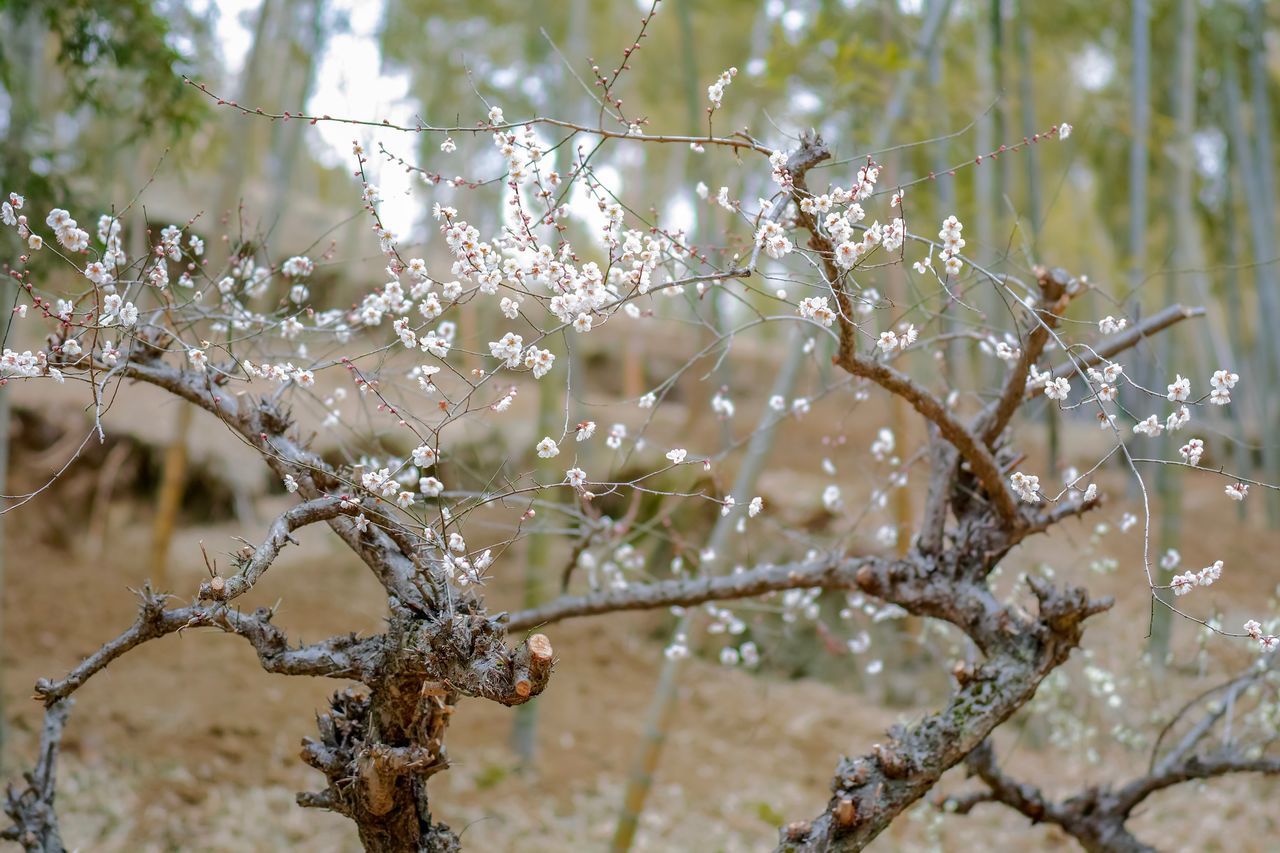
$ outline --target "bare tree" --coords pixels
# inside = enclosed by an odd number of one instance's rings
[[[1249,713],[1275,701],[1277,686],[1273,667],[1257,666],[1208,690],[1186,703],[1163,728],[1154,744],[1146,774],[1122,784],[1092,785],[1062,800],[1053,800],[1034,785],[1017,782],[999,767],[990,739],[966,756],[965,767],[984,787],[973,792],[943,799],[938,803],[943,810],[965,815],[982,802],[999,803],[1023,814],[1034,823],[1054,823],[1090,851],[1151,851],[1155,849],[1139,840],[1126,826],[1134,811],[1150,796],[1179,784],[1237,773],[1280,774],[1280,757],[1266,755],[1274,739],[1274,732],[1258,739],[1257,734],[1268,730],[1267,725],[1244,727],[1246,737],[1232,736],[1232,717],[1247,719]],[[1219,746],[1207,746],[1216,729],[1220,735]],[[1174,730],[1181,731],[1181,737],[1172,737]]]

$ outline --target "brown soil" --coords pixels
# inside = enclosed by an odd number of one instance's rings
[[[336,683],[263,674],[247,643],[212,631],[194,630],[137,648],[79,691],[66,743],[59,798],[68,845],[94,851],[356,851],[355,834],[345,818],[295,807],[294,792],[318,786],[321,779],[297,760],[298,745]],[[474,850],[553,851],[603,849],[613,829],[628,763],[635,751],[662,656],[655,632],[662,615],[637,614],[556,625],[548,631],[560,660],[549,690],[538,699],[540,759],[536,773],[517,774],[507,742],[513,713],[491,704],[468,700],[460,707],[448,740],[454,767],[432,780],[435,807]],[[917,716],[923,708],[883,708],[874,684],[860,695],[814,681],[758,676],[696,660],[687,663],[678,707],[637,846],[642,850],[770,850],[778,823],[818,812],[838,754],[864,752],[892,723]],[[39,503],[8,516],[4,600],[4,695],[11,736],[5,749],[6,773],[31,760],[39,715],[29,690],[37,677],[59,675],[130,622],[148,548],[145,509],[136,506],[137,521],[116,515],[101,553],[91,543],[42,544]],[[1011,556],[1002,575],[1008,580],[1048,559],[1057,574],[1121,601],[1086,637],[1087,660],[1125,679],[1126,710],[1136,728],[1146,710],[1195,694],[1246,654],[1237,641],[1212,640],[1200,673],[1181,666],[1156,679],[1141,658],[1148,610],[1135,530],[1091,545],[1093,522],[1075,524]],[[246,607],[282,602],[277,621],[295,641],[379,627],[384,603],[370,575],[318,530],[308,530],[249,597]],[[1274,552],[1278,537],[1263,530],[1261,495],[1250,498],[1251,521],[1240,528],[1218,482],[1206,477],[1187,492],[1186,566],[1226,559],[1224,579],[1195,602],[1198,614],[1217,606],[1229,626],[1267,613],[1277,577],[1261,555]],[[1273,850],[1280,847],[1272,781],[1251,778],[1185,786],[1152,799],[1134,826],[1150,843],[1177,850]],[[967,817],[944,817],[922,806],[876,842],[877,850],[1073,849],[1070,839],[992,806]],[[1092,702],[1081,718],[1101,731],[1097,762],[1081,751],[1049,748],[1036,722],[1017,724],[1001,743],[1014,770],[1058,793],[1136,770],[1146,756],[1118,747],[1107,734],[1116,719]],[[199,542],[213,555],[238,548],[232,536],[255,537],[281,500],[261,499],[258,523],[181,529],[168,588],[194,591],[204,571]],[[1177,628],[1179,659],[1196,662],[1197,633],[1185,622]],[[1117,573],[1093,574],[1087,564],[1102,552],[1123,560]],[[796,477],[776,493],[821,491]],[[519,585],[498,576],[495,607]],[[963,788],[963,771],[952,771],[944,787]]]

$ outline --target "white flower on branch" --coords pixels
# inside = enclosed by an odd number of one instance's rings
[[[1209,566],[1203,568],[1196,574],[1197,583],[1202,586],[1209,586],[1220,579],[1224,564],[1222,560],[1218,560]]]
[[[508,368],[515,368],[521,365],[523,358],[523,341],[522,336],[513,332],[507,332],[497,341],[489,341],[490,352],[493,357],[503,361]]]
[[[786,237],[782,227],[776,222],[768,219],[758,230],[755,236],[756,245],[762,248],[769,257],[779,259],[790,253],[795,246],[790,239]]]
[[[1166,430],[1171,432],[1179,430],[1189,423],[1190,417],[1190,412],[1188,407],[1184,405],[1179,407],[1176,411],[1169,415],[1166,420],[1165,425]]]
[[[736,67],[731,67],[719,75],[719,77],[707,88],[708,98],[714,109],[719,109],[720,107],[725,88],[730,84],[739,71]]]
[[[1010,476],[1010,485],[1017,496],[1026,503],[1037,503],[1041,502],[1039,477],[1035,475],[1026,475],[1021,472],[1016,472]]]
[[[870,446],[870,452],[877,461],[882,461],[894,451],[896,444],[894,433],[889,428],[882,428],[877,432],[877,437]]]
[[[310,276],[314,270],[314,262],[305,256],[293,256],[286,260],[282,266],[282,270],[283,274],[291,278],[304,278]]]
[[[1189,572],[1173,576],[1170,585],[1176,596],[1187,595],[1197,584],[1196,574]]]
[[[1162,432],[1164,427],[1159,421],[1156,415],[1153,414],[1133,426],[1132,431],[1137,434],[1142,434],[1151,437],[1158,437]]]
[[[826,326],[831,326],[836,318],[836,314],[828,306],[828,298],[824,296],[808,297],[801,300],[797,308],[797,313],[803,318],[815,320]]]
[[[1235,386],[1239,380],[1239,375],[1224,369],[1220,369],[1213,374],[1210,381],[1212,389],[1210,396],[1210,402],[1215,405],[1227,405],[1230,401],[1230,392]]]
[[[1186,595],[1197,586],[1208,587],[1221,578],[1224,562],[1219,560],[1197,572],[1190,571],[1174,576],[1171,580],[1170,586],[1177,596]]]
[[[1065,377],[1058,377],[1047,381],[1045,385],[1045,396],[1050,399],[1058,401],[1066,400],[1070,393],[1070,383]]]
[[[1108,315],[1098,322],[1099,328],[1102,334],[1108,335],[1115,334],[1123,330],[1127,325],[1127,321],[1124,317],[1118,319]]]
[[[1179,449],[1179,453],[1186,462],[1193,466],[1198,466],[1204,452],[1204,444],[1203,440],[1196,438],[1192,438],[1188,442]]]

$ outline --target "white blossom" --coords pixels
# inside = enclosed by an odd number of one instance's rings
[[[1026,475],[1021,472],[1015,472],[1010,478],[1010,483],[1013,490],[1025,503],[1039,503],[1041,499],[1039,492],[1040,488],[1039,479],[1037,475]]]
[[[1189,379],[1185,378],[1178,374],[1175,379],[1175,382],[1167,386],[1168,393],[1167,400],[1178,402],[1183,402],[1187,400],[1190,394],[1190,384]]]
[[[1059,378],[1051,379],[1045,384],[1045,396],[1051,399],[1059,401],[1066,400],[1070,392],[1070,386],[1069,382],[1066,378],[1060,377]]]
[[[1189,464],[1194,466],[1198,466],[1204,451],[1204,443],[1201,439],[1193,438],[1179,449],[1180,456]]]
[[[1153,414],[1144,420],[1139,422],[1133,426],[1132,431],[1137,434],[1143,434],[1152,437],[1160,436],[1164,428],[1158,419],[1157,416]]]
[[[1117,319],[1109,315],[1099,321],[1099,328],[1102,333],[1108,335],[1117,333],[1123,330],[1127,324],[1127,320],[1124,318]]]

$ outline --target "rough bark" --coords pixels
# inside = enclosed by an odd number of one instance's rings
[[[68,697],[89,679],[138,645],[188,628],[211,627],[243,637],[253,646],[264,669],[274,673],[354,679],[368,688],[340,690],[318,722],[319,736],[304,742],[302,758],[327,775],[326,789],[298,796],[301,805],[332,809],[353,819],[366,849],[373,851],[451,851],[459,849],[457,835],[433,819],[428,806],[427,779],[449,765],[443,741],[450,714],[459,697],[477,697],[513,707],[531,700],[547,686],[554,660],[550,640],[539,633],[509,647],[504,620],[488,616],[477,597],[450,587],[428,543],[387,517],[362,530],[351,517],[357,512],[349,473],[333,469],[291,435],[290,416],[271,401],[233,396],[208,375],[169,368],[160,359],[165,342],[161,334],[135,346],[124,374],[158,386],[214,414],[260,452],[278,476],[294,476],[302,502],[277,517],[260,547],[245,547],[230,578],[216,575],[202,585],[197,604],[168,609],[167,597],[143,588],[136,622],[59,680],[40,679],[35,691],[48,707],[47,746],[25,792],[10,795],[7,808],[16,823],[6,835],[47,853],[62,849],[53,815],[53,764]],[[266,608],[249,613],[228,607],[226,602],[249,591],[301,526],[324,521],[363,560],[387,590],[390,613],[386,633],[370,637],[338,636],[312,645],[292,648]]]
[[[11,785],[6,792],[4,811],[14,821],[13,825],[0,833],[0,838],[20,843],[28,853],[63,853],[64,848],[54,807],[56,792],[56,764],[62,735],[72,704],[72,700],[61,700],[47,706],[39,746],[39,756],[34,769],[24,774],[26,788],[18,789]]]

